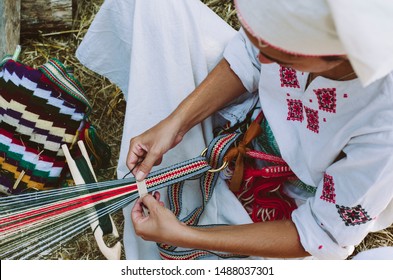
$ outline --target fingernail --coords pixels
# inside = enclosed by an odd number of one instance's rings
[[[135,177],[137,181],[142,181],[145,175],[145,173],[141,171],[138,171]]]

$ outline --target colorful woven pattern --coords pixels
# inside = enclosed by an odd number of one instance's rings
[[[38,69],[33,68],[9,59],[0,64],[0,190],[7,194],[24,192],[27,188],[39,190],[58,187],[64,174],[65,158],[61,148],[62,144],[71,145],[85,125],[85,120],[90,107],[84,95],[84,90],[61,63],[56,60],[52,60]]]
[[[0,197],[0,259],[25,259],[40,258],[41,254],[48,253],[63,242],[69,240],[96,220],[108,214],[114,213],[139,197],[135,178],[126,179],[80,185],[70,188],[65,188],[29,193],[6,197]],[[180,220],[191,226],[198,226],[199,219],[212,195],[220,168],[224,166],[223,161],[226,152],[242,134],[234,133],[217,137],[210,143],[206,153],[199,156],[150,173],[145,182],[149,193],[169,186],[169,192],[173,194],[170,198],[171,208],[178,217],[182,211],[181,195],[185,180],[194,180],[199,179],[202,199],[202,205]],[[159,253],[163,259],[180,260],[202,259],[208,257],[231,258],[242,258],[246,256],[192,249],[185,249],[163,244],[158,244]]]
[[[183,182],[173,184],[168,189],[168,194],[171,211],[184,223],[190,226],[199,227],[205,227],[200,225],[199,224],[199,220],[204,211],[207,204],[212,196],[218,179],[219,173],[210,171],[205,173],[200,179],[200,187],[202,199],[201,206],[197,207],[186,216],[183,218],[179,218],[182,211],[182,190],[184,186]],[[221,258],[244,258],[245,256],[227,253],[222,253],[196,249],[184,249],[171,246],[167,244],[159,243],[158,247],[161,258],[167,260],[190,260],[203,259],[214,256]],[[242,135],[239,131],[225,135],[221,135],[212,140],[206,152],[206,157],[211,167],[216,169],[222,165],[227,150],[235,144],[237,139]]]
[[[56,248],[63,241],[69,240],[86,228],[89,224],[103,216],[118,211],[139,197],[136,183],[134,178],[124,179],[76,186],[71,188],[65,188],[29,193],[6,197],[0,197],[0,259],[23,259],[40,258],[40,253],[45,254]],[[173,184],[179,184],[184,181],[201,177],[211,168],[205,157],[200,156],[150,173],[146,180],[146,184],[150,193]]]

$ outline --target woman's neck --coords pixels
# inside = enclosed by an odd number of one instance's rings
[[[333,80],[340,81],[344,81],[351,80],[357,78],[357,76],[350,63],[347,59],[335,67],[326,71],[317,73],[310,73],[307,82],[307,86],[316,78],[319,76]]]

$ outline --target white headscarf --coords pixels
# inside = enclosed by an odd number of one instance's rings
[[[243,26],[252,34],[266,43],[285,52],[310,56],[347,55],[355,71],[363,85],[366,86],[390,73],[393,69],[393,0],[234,0],[239,18]]]

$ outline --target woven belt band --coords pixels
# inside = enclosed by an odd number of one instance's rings
[[[216,256],[220,258],[242,258],[247,256],[245,256],[194,249],[187,250],[164,244],[158,244],[161,258],[168,260],[193,260]],[[184,223],[190,226],[197,226],[200,218],[204,211],[207,204],[212,196],[216,183],[218,179],[219,173],[215,172],[206,172],[200,180],[200,187],[202,198],[202,205],[196,208],[188,215],[180,220]],[[239,133],[233,133],[217,137],[209,146],[206,155],[209,161],[214,168],[217,168],[223,164],[224,157],[229,149],[233,146],[234,142],[238,139],[241,134]],[[175,184],[168,188],[168,193],[170,205],[170,208],[179,219],[181,213],[182,205],[181,201],[183,182]]]

